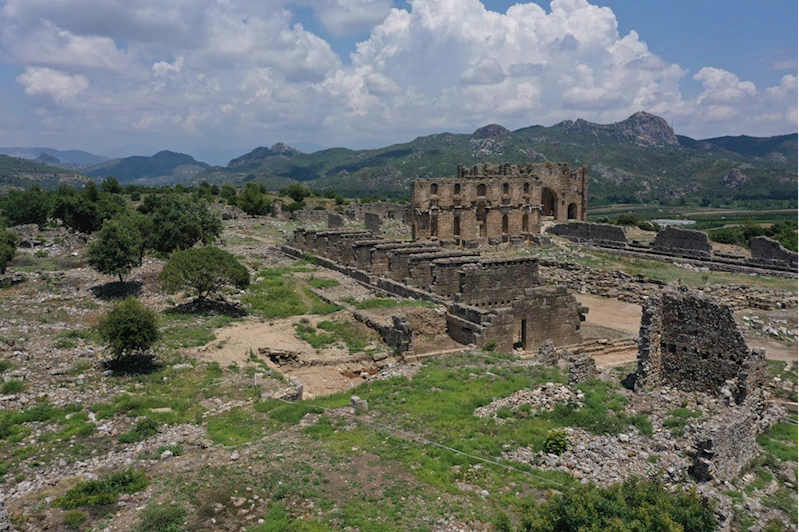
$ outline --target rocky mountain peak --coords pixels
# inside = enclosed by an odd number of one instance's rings
[[[282,142],[277,142],[271,146],[270,151],[275,155],[294,156],[302,153],[301,151],[295,148],[291,147],[286,144]]]
[[[606,125],[593,123],[582,119],[563,121],[556,125],[570,132],[609,136],[618,140],[631,142],[643,146],[657,147],[668,146],[679,146],[679,142],[673,130],[663,118],[643,111],[639,111],[622,121]]]
[[[472,138],[477,139],[484,139],[511,136],[511,131],[504,127],[498,124],[490,124],[476,130],[472,135]]]

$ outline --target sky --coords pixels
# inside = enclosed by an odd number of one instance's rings
[[[601,123],[617,122],[640,110],[663,116],[681,134],[697,138],[731,135],[767,136],[797,132],[797,1],[765,0],[756,3],[737,0],[560,0],[519,3],[503,0],[0,0],[0,146],[43,146],[60,149],[78,149],[109,156],[150,155],[164,148],[184,152],[216,165],[256,147],[281,141],[308,151],[323,147],[374,148],[444,131],[468,133],[491,122],[512,129],[579,118]]]

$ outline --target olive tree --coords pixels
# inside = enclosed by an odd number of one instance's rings
[[[145,216],[138,213],[128,213],[127,215],[108,220],[103,225],[96,240],[90,243],[88,247],[88,262],[91,267],[101,273],[109,275],[117,275],[121,283],[125,277],[133,268],[141,265],[144,252],[145,241],[137,217]]]
[[[215,293],[225,286],[246,287],[249,283],[249,273],[246,267],[239,263],[233,255],[216,247],[204,247],[178,251],[172,254],[161,272],[160,277],[164,290],[170,293],[185,290],[196,295],[200,302]]]
[[[138,210],[152,218],[152,229],[147,236],[147,248],[163,253],[168,253],[174,250],[187,249],[200,242],[206,245],[216,240],[222,232],[222,222],[219,216],[210,210],[208,204],[203,200],[198,200],[188,195],[172,193],[158,196],[148,196]]]
[[[102,318],[97,326],[98,333],[116,359],[138,354],[145,352],[157,342],[159,338],[158,317],[155,311],[145,306],[131,295],[122,302],[118,304]]]

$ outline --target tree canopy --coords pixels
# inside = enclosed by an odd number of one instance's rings
[[[88,262],[91,267],[101,273],[109,275],[118,275],[120,282],[135,267],[140,267],[144,253],[145,239],[135,218],[136,213],[107,220],[103,225],[96,240],[90,243],[88,249]]]
[[[200,242],[206,245],[213,243],[222,232],[222,222],[219,216],[210,210],[208,204],[204,201],[195,199],[186,195],[173,193],[159,196],[151,195],[147,197],[138,210],[145,214],[149,214],[152,219],[152,229],[148,236],[147,248],[166,253],[176,250],[187,249]]]
[[[0,274],[5,274],[8,265],[15,256],[19,240],[16,233],[5,228],[0,225]]]
[[[102,318],[97,327],[98,333],[114,356],[118,359],[147,351],[159,339],[158,320],[156,312],[148,308],[132,296],[117,305]]]
[[[249,273],[246,267],[239,263],[233,255],[216,247],[206,247],[182,250],[173,253],[164,267],[160,275],[163,288],[170,294],[180,290],[187,290],[197,296],[198,300],[203,300],[216,292],[224,286],[234,286],[238,288],[243,288],[249,284]]]
[[[245,212],[252,215],[266,215],[270,210],[272,205],[271,202],[256,183],[247,182],[242,192],[238,197],[236,201],[237,205]]]

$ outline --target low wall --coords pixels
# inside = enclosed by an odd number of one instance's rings
[[[669,227],[658,232],[652,247],[656,251],[692,257],[710,258],[712,249],[710,242],[706,233],[700,231],[680,229]]]
[[[575,241],[589,241],[608,246],[623,247],[627,245],[628,241],[627,237],[622,227],[606,224],[601,224],[585,222],[569,222],[564,224],[560,224],[547,228],[546,232]]]

